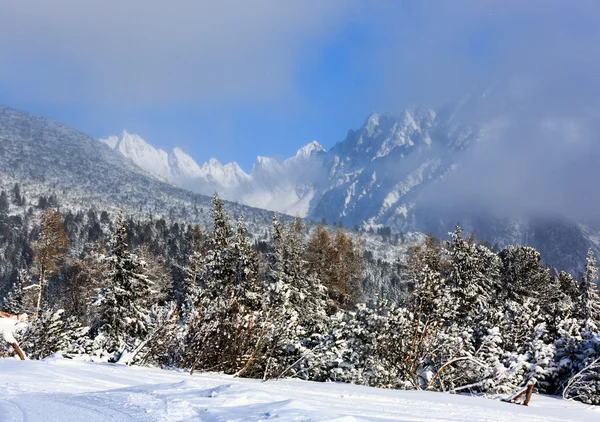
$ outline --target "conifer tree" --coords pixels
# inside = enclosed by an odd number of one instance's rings
[[[600,321],[600,296],[598,293],[598,286],[596,282],[598,271],[593,251],[590,249],[587,254],[585,271],[582,277],[580,285],[580,291],[579,308],[580,314],[585,326],[597,328]]]
[[[238,221],[235,238],[228,224],[219,199],[215,194],[213,201],[213,230],[207,240],[204,253],[201,259],[193,258],[192,264],[197,268],[190,271],[189,285],[194,285],[192,277],[196,277],[198,289],[198,300],[188,316],[187,321],[188,330],[185,336],[186,351],[184,359],[186,365],[192,370],[212,368],[231,373],[237,372],[244,364],[254,340],[257,317],[254,312],[260,310],[261,298],[258,282],[258,265],[255,254],[248,243],[243,218]]]
[[[558,286],[561,292],[563,292],[568,300],[571,307],[576,303],[579,297],[579,287],[577,282],[572,275],[566,272],[561,271],[558,276]]]
[[[290,304],[297,312],[299,316],[299,323],[304,329],[314,330],[318,327],[323,328],[326,306],[326,290],[316,272],[312,271],[305,258],[305,247],[302,234],[303,226],[302,221],[298,216],[284,233],[284,259],[285,263],[284,270],[290,283]]]
[[[305,258],[311,269],[322,282],[326,289],[329,300],[329,314],[339,309],[352,309],[362,297],[362,292],[360,281],[362,281],[363,267],[361,250],[355,242],[340,228],[332,239],[327,229],[319,225],[314,232],[306,247]]]
[[[145,262],[129,251],[127,241],[127,226],[122,213],[118,217],[115,231],[112,236],[110,249],[105,259],[106,263],[105,286],[101,289],[99,303],[101,304],[100,331],[107,339],[107,346],[110,351],[119,352],[126,348],[130,348],[146,336],[149,317],[149,306],[148,300],[151,295],[151,284],[145,272]]]
[[[285,358],[295,353],[295,345],[298,341],[297,337],[299,320],[299,315],[296,308],[291,303],[293,286],[289,276],[288,263],[286,259],[286,249],[284,231],[276,212],[273,217],[272,235],[273,249],[268,258],[268,266],[265,278],[265,292],[264,296],[265,318],[263,322],[266,332],[263,349],[265,349],[263,354],[262,371],[267,376],[267,363],[271,364],[271,369],[283,368],[290,359]]]
[[[25,312],[25,297],[23,288],[31,284],[31,278],[25,269],[18,270],[18,275],[16,280],[8,294],[4,299],[3,303],[3,307],[5,311],[11,314],[18,315]]]
[[[10,205],[6,191],[2,190],[1,192],[0,190],[0,216],[5,215],[9,212]]]
[[[183,279],[181,303],[181,307],[186,315],[198,304],[200,293],[200,281],[199,277],[203,267],[205,250],[202,242],[198,241],[193,244],[187,258],[186,265],[183,266]]]
[[[259,266],[258,257],[256,253],[252,248],[248,240],[245,224],[244,217],[240,215],[236,227],[236,234],[231,246],[231,253],[234,264],[234,277],[233,282],[239,292],[239,296],[245,306],[250,310],[260,310],[262,305],[262,288],[259,281]]]
[[[448,320],[451,316],[447,313],[452,307],[454,301],[450,294],[446,281],[439,272],[432,269],[426,264],[417,275],[414,293],[410,305],[414,312],[422,314],[424,322],[428,320],[438,325]]]
[[[25,204],[25,200],[23,196],[21,194],[20,186],[17,182],[12,189],[12,193],[13,197],[12,200],[13,204],[18,206],[22,206]]]
[[[216,193],[213,198],[213,226],[212,231],[206,242],[206,251],[203,257],[200,272],[198,276],[198,280],[200,288],[200,299],[204,304],[209,303],[221,296],[231,296],[233,288],[233,282],[235,277],[234,270],[234,265],[231,253],[231,244],[233,239],[232,232],[223,209],[222,202]]]
[[[63,310],[58,310],[48,312],[33,321],[27,329],[23,337],[22,346],[29,358],[36,359],[42,359],[57,352],[62,352],[64,355],[88,353],[91,345],[87,336],[88,328],[84,328],[75,317],[66,317]]]
[[[288,306],[291,293],[291,284],[285,269],[286,261],[284,232],[276,212],[273,217],[272,230],[272,234],[273,250],[268,258],[268,266],[265,283],[266,294],[265,302],[270,309],[284,309]]]
[[[501,274],[503,282],[503,293],[510,299],[519,301],[526,297],[533,297],[548,296],[548,292],[550,279],[549,271],[541,266],[541,255],[534,248],[523,246],[509,246],[500,252],[499,256],[502,262]]]
[[[494,289],[494,285],[499,277],[499,263],[488,255],[489,250],[483,246],[478,247],[472,240],[466,240],[462,238],[462,228],[457,225],[450,244],[451,268],[448,277],[448,283],[455,302],[455,310],[457,319],[472,315],[479,307],[480,311],[487,303]]]

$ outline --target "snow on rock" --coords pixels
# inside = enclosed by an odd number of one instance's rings
[[[116,150],[124,156],[143,169],[154,175],[166,180],[172,180],[171,172],[169,166],[169,156],[165,151],[155,148],[146,142],[138,134],[131,134],[124,130],[119,136],[112,136],[106,139],[99,140],[112,148]]]
[[[294,157],[303,158],[309,157],[314,154],[320,153],[321,152],[325,152],[325,149],[316,141],[312,141],[312,142],[301,148],[297,151]]]
[[[291,380],[262,382],[258,380],[239,379],[217,374],[203,374],[191,376],[182,372],[104,364],[93,364],[57,358],[50,358],[44,361],[30,361],[0,360],[0,387],[4,394],[0,396],[0,419],[4,422],[47,422],[75,420],[88,422],[141,420],[148,421],[256,421],[273,419],[287,421],[518,421],[538,422],[565,421],[593,421],[600,419],[600,409],[573,402],[535,395],[529,407],[519,406],[489,399],[429,392],[387,390],[336,383],[319,383]]]

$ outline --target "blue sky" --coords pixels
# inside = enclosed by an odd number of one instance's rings
[[[84,2],[73,0],[0,1],[0,103],[58,120],[98,138],[118,133],[123,129],[137,133],[153,145],[167,149],[179,146],[201,163],[213,157],[222,162],[236,161],[248,172],[257,154],[284,158],[314,139],[328,148],[345,137],[348,130],[360,126],[370,111],[399,113],[403,107],[420,102],[434,107],[515,71],[540,72],[551,65],[581,60],[593,68],[592,54],[580,54],[579,49],[595,49],[597,13],[596,2],[484,0],[430,1],[373,0],[281,1],[277,0],[237,1],[207,1],[185,0],[169,3],[151,0]]]

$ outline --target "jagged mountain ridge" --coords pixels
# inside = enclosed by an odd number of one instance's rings
[[[389,226],[397,230],[412,230],[415,219],[413,213],[419,189],[430,181],[441,179],[456,163],[458,154],[477,138],[477,132],[468,126],[454,124],[449,113],[421,107],[407,110],[398,118],[388,114],[370,114],[361,128],[350,132],[344,141],[338,143],[329,152],[314,141],[303,147],[292,157],[280,162],[272,158],[258,156],[250,175],[245,173],[234,163],[223,165],[214,159],[200,166],[185,154],[190,163],[186,168],[195,170],[176,174],[178,149],[169,154],[153,148],[138,136],[124,132],[119,136],[101,140],[141,167],[153,173],[156,177],[167,180],[185,188],[208,195],[216,191],[228,199],[256,207],[352,226]]]
[[[140,136],[123,131],[120,135],[99,140],[157,178],[196,192],[208,195],[218,192],[226,199],[261,208],[293,215],[307,216],[310,187],[302,184],[299,177],[291,177],[292,174],[305,172],[312,162],[312,158],[325,151],[317,142],[312,142],[299,150],[296,155],[282,162],[268,157],[258,157],[250,174],[245,173],[235,162],[224,165],[214,158],[200,166],[189,156],[178,148],[174,148],[171,154],[153,147],[143,140]]]
[[[23,195],[28,197],[27,207],[32,207],[39,196],[57,195],[62,207],[74,211],[86,211],[91,208],[117,213],[122,208],[130,215],[143,219],[165,217],[168,221],[177,222],[197,223],[206,228],[212,226],[211,197],[186,190],[151,174],[107,145],[99,145],[97,140],[63,124],[8,107],[0,105],[0,188],[8,192],[16,182],[20,184]],[[243,215],[249,234],[256,239],[268,239],[274,212],[224,200],[224,209],[233,220]],[[406,234],[406,244],[393,248],[389,248],[389,240],[383,242],[380,237],[366,233],[354,233],[377,258],[392,262],[405,253],[409,244],[420,240],[422,235],[418,233]],[[292,222],[295,216],[280,214],[281,222]],[[304,223],[308,232],[317,225],[309,220]]]
[[[239,183],[227,183],[215,177],[209,185],[205,178],[189,179],[180,185],[198,192],[220,191],[227,199],[262,208],[297,214],[318,221],[323,219],[331,223],[341,223],[348,227],[366,227],[389,226],[395,231],[419,231],[445,238],[458,221],[467,232],[475,231],[479,238],[501,247],[511,244],[528,244],[541,251],[545,261],[565,270],[576,271],[581,267],[587,248],[599,249],[594,239],[599,238],[589,228],[558,214],[537,215],[499,214],[477,202],[465,204],[450,202],[447,195],[431,202],[432,192],[454,189],[447,181],[467,159],[464,153],[495,129],[494,125],[499,116],[508,119],[511,109],[509,100],[490,102],[489,97],[494,94],[494,86],[479,96],[469,96],[459,103],[447,105],[436,110],[423,107],[407,109],[398,116],[372,113],[358,130],[350,130],[345,139],[326,151],[315,142],[302,149],[293,157],[283,161],[262,157],[258,158],[250,175],[245,174]],[[208,163],[223,167],[216,160]]]

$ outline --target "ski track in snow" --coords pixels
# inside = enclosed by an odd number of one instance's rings
[[[9,359],[0,360],[0,422],[131,421],[205,421],[209,422],[232,421],[264,421],[273,419],[283,421],[513,421],[543,422],[564,421],[600,421],[600,408],[543,396],[534,396],[529,408],[489,399],[429,392],[387,390],[336,383],[319,383],[290,380],[261,382],[257,380],[240,379],[218,374],[201,374],[192,376],[183,372],[105,364],[95,364],[55,358],[42,361],[20,361]]]

